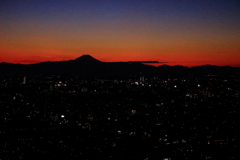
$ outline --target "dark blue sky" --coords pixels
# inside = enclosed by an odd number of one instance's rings
[[[171,61],[172,64],[179,64],[191,66],[209,63],[219,65],[239,65],[236,60],[239,56],[240,1],[234,0],[229,1],[225,0],[196,0],[192,1],[188,0],[130,0],[100,0],[20,0],[2,0],[0,3],[0,45],[3,46],[0,50],[0,61],[6,61],[17,62],[13,57],[18,57],[19,62],[32,61],[32,63],[42,60],[50,60],[71,59],[77,57],[82,54],[90,54],[99,59],[108,61],[129,60],[148,60]]]

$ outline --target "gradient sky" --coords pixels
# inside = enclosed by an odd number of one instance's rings
[[[169,62],[165,64],[172,65],[197,66],[208,64],[223,66],[227,65],[232,66],[240,66],[240,0],[0,0],[0,62],[5,62],[29,64],[45,61],[52,61],[69,60],[74,59],[84,54],[89,54],[101,61],[151,61]]]

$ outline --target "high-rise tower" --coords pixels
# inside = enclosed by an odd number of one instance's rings
[[[25,77],[24,75],[22,84],[26,84],[26,75]]]

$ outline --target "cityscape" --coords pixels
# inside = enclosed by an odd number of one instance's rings
[[[41,75],[35,76],[1,76],[1,109],[1,128],[0,132],[2,148],[1,158],[6,159],[93,159],[142,159],[146,160],[157,159],[163,160],[200,159],[215,159],[219,160],[234,159],[239,159],[239,91],[240,87],[239,77],[232,75],[225,76],[217,75],[208,75],[196,76],[192,75],[180,77],[148,77],[141,74],[138,76],[121,79],[108,78],[94,78],[84,79],[79,76],[65,76],[57,75],[45,76]]]
[[[102,0],[0,0],[0,7],[0,145],[0,160],[127,160],[240,160],[240,148],[239,143],[240,121],[240,44],[240,1],[235,0]]]

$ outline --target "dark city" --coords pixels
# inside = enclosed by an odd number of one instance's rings
[[[110,159],[115,160],[240,160],[239,138],[240,102],[240,29],[240,2],[236,0],[196,0],[192,1],[180,0],[40,0],[1,0],[0,5],[0,145],[0,160],[106,160]]]

